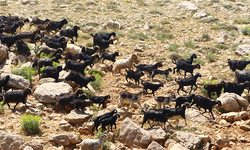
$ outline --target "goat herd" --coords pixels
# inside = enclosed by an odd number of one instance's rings
[[[198,110],[201,107],[210,112],[213,118],[212,107],[217,104],[221,106],[221,102],[216,100],[211,100],[211,92],[215,92],[219,97],[223,87],[225,92],[232,92],[241,95],[246,87],[250,86],[249,77],[241,77],[239,81],[244,82],[243,84],[237,83],[233,83],[222,81],[218,84],[210,85],[203,86],[208,92],[209,99],[200,95],[191,94],[194,85],[197,88],[196,82],[198,78],[203,76],[199,73],[193,75],[194,69],[202,67],[198,64],[192,65],[193,59],[198,57],[194,54],[188,59],[171,60],[177,66],[172,69],[174,73],[180,74],[180,69],[185,71],[184,78],[188,71],[192,77],[179,80],[175,80],[179,86],[177,93],[181,90],[186,93],[183,86],[192,86],[189,92],[190,96],[184,97],[177,97],[173,94],[168,97],[160,96],[155,97],[155,92],[161,87],[163,87],[163,83],[156,84],[140,80],[144,73],[148,73],[152,79],[159,74],[167,77],[172,70],[171,68],[164,70],[158,70],[158,68],[163,66],[161,61],[151,65],[144,64],[134,65],[137,60],[137,55],[133,54],[126,59],[114,60],[120,54],[117,52],[110,54],[105,51],[114,40],[110,38],[116,36],[115,32],[104,34],[98,33],[90,35],[93,37],[93,48],[88,48],[83,46],[79,47],[74,44],[73,37],[77,41],[78,35],[77,31],[81,28],[77,25],[70,29],[60,29],[69,22],[65,19],[58,21],[50,21],[50,19],[42,20],[38,18],[24,18],[16,16],[11,16],[9,13],[9,16],[0,16],[0,37],[1,43],[7,46],[10,52],[10,47],[15,44],[17,52],[27,56],[32,55],[26,42],[33,43],[42,42],[36,57],[33,61],[33,67],[38,69],[39,77],[52,77],[58,83],[59,72],[63,70],[71,70],[69,74],[64,81],[73,81],[81,87],[87,87],[88,83],[96,80],[94,76],[85,77],[84,69],[88,66],[92,67],[97,60],[109,60],[113,62],[113,72],[120,71],[125,68],[126,76],[126,80],[134,80],[136,85],[142,83],[143,89],[138,93],[132,93],[124,91],[119,93],[120,99],[118,107],[121,105],[124,109],[124,104],[132,105],[128,109],[132,108],[135,102],[139,104],[144,114],[142,126],[149,120],[163,122],[165,128],[165,123],[169,120],[177,120],[177,127],[179,118],[185,119],[185,111],[187,106],[196,104]],[[63,93],[57,96],[57,102],[54,109],[57,113],[59,110],[66,111],[66,107],[80,109],[84,112],[85,107],[93,105],[93,103],[102,104],[104,109],[108,99],[110,99],[110,95],[102,96],[97,96],[87,97],[80,88],[74,94]],[[27,88],[22,91],[15,91],[7,92],[7,86],[10,76],[8,75],[0,79],[1,94],[3,88],[5,92],[1,97],[3,104],[7,104],[11,110],[9,103],[16,103],[13,112],[20,101],[29,108],[26,104],[27,95],[32,93],[30,88]],[[94,125],[92,132],[101,124],[103,129],[110,124],[112,131],[112,125],[116,125],[116,121],[119,116],[116,109],[110,112],[93,119]],[[140,103],[140,98],[144,94],[153,94],[154,99],[157,103],[159,109],[152,109],[144,111]],[[243,70],[250,61],[229,60],[228,63],[233,72],[237,69]],[[34,26],[37,28],[32,32],[21,32],[21,28],[30,21],[30,27]],[[53,68],[53,62],[61,63],[60,62],[64,55],[65,63],[65,67],[59,66]],[[53,58],[39,59],[41,53],[51,54]],[[176,102],[175,108],[165,108],[171,101]],[[53,30],[55,35],[58,31],[60,35],[49,36]],[[20,32],[17,34],[17,28],[20,28]],[[133,65],[137,71],[132,71]],[[71,43],[67,42],[69,37]],[[99,50],[99,55],[95,53]],[[148,93],[148,89],[153,92]],[[13,35],[4,34],[4,32]]]

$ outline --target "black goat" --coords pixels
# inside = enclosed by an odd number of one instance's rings
[[[250,62],[250,60],[246,61],[240,60],[234,60],[228,59],[228,63],[229,65],[231,70],[234,71],[237,69],[242,70],[244,70],[246,67]]]
[[[113,35],[115,38],[116,34],[115,32],[112,32],[110,33],[105,34],[101,33],[97,33],[93,36],[98,36],[105,40],[110,40],[111,36]]]
[[[0,93],[2,93],[2,87],[6,93],[7,89],[7,84],[10,78],[10,76],[8,75],[0,79]]]
[[[26,43],[22,40],[17,40],[16,43],[17,52],[20,54],[26,55],[27,56],[31,55],[31,53],[27,43]]]
[[[160,88],[161,87],[163,87],[163,83],[155,84],[150,83],[148,82],[144,82],[142,79],[142,82],[141,82],[144,87],[142,88],[145,90],[146,94],[153,94],[154,96],[154,92]],[[147,91],[148,89],[152,90],[152,93],[148,93]]]
[[[76,43],[77,41],[78,35],[77,31],[81,28],[77,25],[75,26],[71,29],[67,29],[63,30],[60,31],[60,36],[63,36],[71,38],[73,41],[73,37],[76,37]]]
[[[93,63],[95,59],[98,59],[99,61],[99,56],[100,55],[96,54],[92,56],[88,56],[82,53],[75,53],[77,54],[75,60],[78,60],[79,58],[79,62],[82,60],[86,61],[89,60],[91,61],[91,64],[95,65]]]
[[[189,93],[190,94],[193,88],[194,85],[196,88],[194,91],[196,91],[197,87],[198,88],[196,84],[196,82],[198,77],[202,77],[203,76],[199,73],[196,74],[196,75],[189,78],[185,78],[178,81],[175,79],[175,80],[179,85],[179,89],[178,87],[177,92],[179,95],[179,91],[180,89],[186,93],[188,93],[182,88],[185,86],[191,86],[191,89]]]
[[[248,71],[236,71],[235,74],[235,76],[237,83],[244,83],[246,81],[250,81],[250,72]]]
[[[40,38],[40,34],[39,36],[40,32],[40,29],[37,28],[35,31],[31,32],[21,32],[18,34],[21,38],[23,41],[31,43],[35,43],[36,45],[36,43]]]
[[[65,62],[66,64],[64,70],[68,69],[81,73],[83,75],[85,75],[85,72],[84,71],[87,66],[88,66],[92,67],[92,63],[91,60],[87,60],[86,62],[82,63],[76,62],[72,60],[66,60],[65,58]]]
[[[58,79],[60,71],[62,71],[62,66],[53,67],[51,66],[46,66],[42,71],[42,77],[45,78],[50,77],[54,78],[57,83]],[[40,77],[40,74],[39,75]]]
[[[116,53],[109,54],[105,52],[103,52],[100,59],[102,59],[102,63],[104,63],[105,58],[107,60],[111,60],[109,61],[115,62],[116,61],[115,58],[117,56],[119,56],[119,52],[114,52]]]
[[[200,65],[198,64],[194,65],[187,63],[183,61],[178,61],[176,64],[176,66],[177,67],[173,68],[173,75],[175,72],[175,68],[177,70],[177,74],[180,74],[180,69],[184,70],[185,72],[185,73],[184,75],[185,77],[187,72],[191,73],[192,77],[193,75],[193,70],[197,68],[200,69]]]
[[[81,47],[82,49],[82,53],[83,53],[89,56],[93,55],[95,52],[96,54],[96,52],[98,49],[98,47],[93,47],[93,49],[81,46],[83,47]]]
[[[158,62],[152,65],[142,64],[140,64],[136,66],[134,65],[136,68],[136,72],[138,73],[140,71],[144,71],[144,74],[146,72],[150,74],[148,75],[151,75],[153,70],[158,69],[158,67],[162,67],[162,65],[163,67],[162,62]]]
[[[1,34],[0,37],[1,43],[6,45],[9,49],[10,51],[10,48],[16,41],[21,39],[22,38],[18,35],[14,36],[7,35],[5,34]]]
[[[100,121],[102,124],[102,131],[106,130],[106,126],[110,126],[109,125],[111,126],[111,130],[112,132],[112,127],[114,124],[116,130],[116,121],[118,117],[119,119],[120,115],[119,113],[116,114],[114,116],[100,120]]]
[[[200,95],[196,95],[192,103],[191,102],[191,106],[194,104],[196,104],[196,106],[199,110],[200,112],[200,108],[198,107],[200,107],[204,108],[205,112],[202,113],[202,114],[206,112],[207,108],[211,114],[213,118],[214,119],[215,119],[212,112],[212,109],[214,105],[218,104],[218,106],[221,106],[221,102],[216,100],[217,101],[213,101]]]
[[[224,90],[224,92],[235,93],[241,96],[241,95],[246,87],[250,87],[250,82],[248,81],[246,81],[246,82],[242,84],[234,83],[227,82],[225,85]]]
[[[62,30],[60,29],[64,26],[62,25],[66,25],[68,22],[68,20],[66,19],[64,19],[60,21],[50,21],[48,22],[52,25],[51,26],[46,28],[46,31],[49,32],[53,31],[58,32],[56,31]]]
[[[105,40],[102,38],[98,36],[94,36],[92,33],[91,35],[93,38],[93,46],[99,46],[100,50],[100,52],[101,52],[110,46],[109,45],[109,44],[113,44],[113,40],[112,39],[110,40]]]
[[[36,64],[38,65],[38,73],[40,73],[40,68],[44,67],[43,66],[47,67],[45,66],[52,66],[53,62],[55,62],[59,63],[59,59],[61,59],[62,58],[60,54],[57,54],[55,58],[40,59],[39,61],[35,62],[34,61],[33,67],[37,65]]]
[[[79,110],[81,109],[84,114],[85,112],[84,111],[85,107],[92,106],[93,106],[93,102],[91,101],[87,101],[80,99],[74,99],[74,100],[70,102],[70,106],[71,104],[72,108],[75,108]]]
[[[56,105],[53,109],[56,111],[58,111],[59,107],[61,107],[61,110],[65,110],[66,111],[65,107],[66,105],[70,105],[70,102],[75,99],[80,95],[78,94],[82,94],[83,93],[82,89],[79,89],[73,94],[62,96],[60,96],[57,101]]]
[[[105,95],[107,96],[94,96],[90,97],[90,100],[94,103],[95,103],[99,104],[99,108],[102,103],[103,108],[104,110],[105,106],[105,103],[107,99],[110,99],[110,95]]]
[[[175,59],[171,61],[174,63],[175,64],[178,62],[183,61],[187,63],[192,64],[194,58],[197,58],[196,54],[193,54],[189,57],[191,58],[185,59],[180,59],[176,61]]]
[[[51,48],[45,45],[41,45],[40,47],[39,45],[39,50],[37,54],[39,58],[40,56],[40,54],[43,53],[48,55],[48,54],[52,53],[52,57],[54,57],[58,54],[60,54],[58,53],[62,54],[63,50],[62,48],[58,48],[58,49]]]
[[[186,102],[191,103],[195,96],[195,94],[191,94],[190,96],[184,97],[179,97],[174,100],[171,101],[177,102],[176,103],[175,108],[180,107],[182,107],[180,106]]]
[[[149,120],[163,122],[164,124],[164,129],[165,127],[165,123],[168,119],[169,118],[165,117],[170,111],[167,109],[163,109],[159,110],[149,110],[144,112],[144,115],[142,125],[141,127],[142,129],[145,122],[146,124],[147,120],[151,128],[154,127],[150,125]]]
[[[27,88],[22,91],[14,91],[8,92],[4,94],[4,99],[3,104],[4,106],[7,102],[7,104],[9,108],[10,109],[13,111],[14,111],[19,102],[21,102],[29,109],[31,109],[27,106],[26,101],[26,97],[32,92],[30,88]],[[10,103],[16,103],[15,107],[14,108],[14,109],[11,109],[9,104]]]
[[[95,81],[95,77],[94,76],[86,77],[83,76],[74,71],[71,71],[69,75],[65,78],[65,81],[73,81],[77,84],[81,86],[79,87],[82,88],[83,86],[89,89],[90,90],[87,86],[88,83],[91,82]]]
[[[135,81],[136,82],[134,83],[139,85],[139,81],[140,77],[144,75],[144,72],[136,73],[135,71],[131,70],[129,70],[125,69],[126,73],[127,73],[126,77],[126,81],[128,82],[128,78]]]
[[[62,48],[63,50],[64,51],[67,46],[67,41],[58,42],[54,41],[46,41],[46,45],[50,47],[51,48],[56,48],[54,49]]]
[[[101,123],[100,121],[106,118],[112,117],[113,115],[117,113],[117,111],[115,108],[114,110],[108,113],[106,113],[97,117],[93,119],[94,123],[94,125],[92,129],[92,135],[95,128],[96,128],[96,131],[98,131],[98,128]]]
[[[32,18],[31,16],[31,20],[32,19],[30,23],[30,27],[33,25],[42,24],[43,25],[49,22],[51,20],[48,19],[42,20],[36,17]]]
[[[16,22],[12,24],[6,24],[5,22],[4,31],[6,33],[11,33],[12,35],[16,35],[16,31],[19,26],[19,24],[20,23]]]
[[[164,75],[165,75],[166,79],[168,76],[170,71],[171,73],[172,69],[170,68],[169,68],[165,70],[160,70],[156,69],[152,71],[151,78],[153,81],[154,76],[159,75],[157,74]]]
[[[214,84],[204,85],[204,89],[208,90],[207,91],[207,93],[210,99],[213,99],[211,97],[211,93],[214,92],[216,92],[218,98],[220,96],[222,88],[224,88],[226,83],[224,82],[226,81],[222,81],[218,84]]]

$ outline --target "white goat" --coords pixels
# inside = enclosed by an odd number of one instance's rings
[[[65,52],[70,52],[74,54],[79,53],[83,52],[82,51],[82,47],[81,49],[80,47],[75,45],[76,44],[67,44],[67,46],[65,50],[67,51]]]
[[[132,54],[129,58],[125,59],[122,59],[116,60],[113,66],[113,70],[111,71],[115,72],[117,70],[120,72],[121,69],[125,69],[126,68],[131,69],[133,66],[133,62],[137,61],[137,56],[134,54]]]
[[[101,139],[86,139],[84,140],[80,143],[75,146],[80,147],[80,150],[102,150],[103,148],[104,143],[108,138],[106,134],[104,134],[99,138]]]

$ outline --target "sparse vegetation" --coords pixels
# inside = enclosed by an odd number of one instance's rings
[[[202,39],[205,39],[205,41],[210,41],[211,39],[210,35],[207,33],[205,33],[202,35]]]
[[[206,56],[206,57],[209,61],[210,62],[214,62],[216,57],[216,54],[214,53],[208,53]]]
[[[198,22],[203,23],[210,23],[219,21],[219,19],[215,17],[209,17],[202,19]]]
[[[169,50],[172,51],[177,51],[180,46],[180,45],[173,43],[174,44],[169,44]]]
[[[28,133],[29,134],[34,135],[39,133],[40,132],[40,128],[39,127],[42,122],[43,122],[41,118],[40,117],[36,115],[37,116],[33,116],[30,114],[26,115],[24,114],[20,121],[20,123],[22,127],[22,129]]]
[[[195,49],[195,47],[196,43],[193,43],[192,41],[188,41],[184,43],[185,45],[185,47]]]
[[[142,33],[131,33],[130,35],[129,33],[128,39],[134,39],[132,40],[138,39],[142,41],[144,41],[150,38],[146,35]]]
[[[94,73],[91,75],[95,76],[95,81],[94,82],[90,82],[91,86],[95,89],[97,90],[101,88],[102,79],[101,75],[97,74],[99,73]]]
[[[225,44],[216,44],[215,47],[221,49],[229,49],[229,46]]]
[[[36,75],[38,73],[36,69],[31,67],[27,67],[28,66],[21,68],[22,69],[18,68],[17,68],[13,71],[12,72],[13,74],[22,76],[23,77],[26,79],[28,79],[31,83],[33,81],[32,78],[32,76]]]

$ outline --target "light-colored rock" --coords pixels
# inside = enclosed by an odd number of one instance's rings
[[[164,150],[164,148],[158,143],[154,141],[153,140],[146,150]]]
[[[10,135],[4,132],[1,132],[0,130],[0,149],[3,150],[15,150],[19,149],[19,148],[23,143],[24,145],[25,140],[16,135]]]
[[[94,28],[91,26],[87,26],[83,28],[82,27],[82,31],[85,33],[88,33],[93,31]]]
[[[9,59],[11,62],[11,64],[16,65],[18,65],[18,60],[16,55],[14,54],[16,53],[10,52],[9,53]]]
[[[22,63],[22,64],[27,62],[27,60],[24,55],[20,54],[19,53],[18,58],[19,62]]]
[[[225,41],[228,37],[228,35],[225,31],[221,31],[220,33],[220,37],[224,39]]]
[[[109,28],[114,29],[120,29],[121,27],[120,23],[116,21],[115,22],[111,20],[110,20],[106,22],[106,26]]]
[[[33,95],[38,100],[43,103],[56,103],[56,99],[55,101],[56,95],[60,95],[62,93],[70,93],[70,92],[72,89],[72,87],[66,83],[58,82],[60,83],[45,83],[37,87]]]
[[[32,142],[28,142],[20,146],[19,150],[23,150],[24,148],[28,146],[32,148],[34,150],[43,150],[43,146],[40,142],[36,141],[30,141]]]
[[[246,44],[242,44],[244,45],[238,45],[236,49],[235,54],[242,56],[248,56],[250,53],[250,45]]]
[[[43,78],[39,80],[39,85],[41,85],[45,83],[54,83],[55,81],[55,79],[51,78]]]
[[[230,122],[237,121],[233,119],[235,118],[239,118],[236,116],[239,116],[239,113],[237,112],[228,112],[230,113],[225,113],[221,115],[221,118],[225,119],[225,120]]]
[[[250,125],[241,125],[240,128],[241,129],[245,131],[250,131]]]
[[[218,148],[220,148],[220,149],[225,147],[229,147],[229,140],[226,138],[219,137],[216,142]]]
[[[87,130],[91,132],[93,127],[94,127],[94,122],[87,122],[83,124],[82,128],[85,130]]]
[[[225,39],[221,37],[219,38],[217,38],[216,41],[217,44],[224,44],[225,43]]]
[[[30,3],[30,0],[22,0],[22,4],[26,5]]]
[[[15,89],[20,89],[29,88],[30,86],[30,81],[21,76],[17,75],[11,74],[2,73],[1,76],[1,78],[6,76],[9,75],[10,77],[10,78],[7,84],[8,87],[11,87]]]
[[[62,134],[60,135],[55,135],[48,141],[51,142],[64,145],[69,145],[70,143],[70,141],[68,135]]]
[[[61,129],[66,131],[73,130],[73,129],[72,125],[65,120],[64,119],[60,121],[59,125]]]
[[[77,144],[81,142],[81,139],[76,135],[74,135],[70,133],[69,132],[68,136],[71,144]]]
[[[63,70],[59,72],[59,76],[58,79],[60,80],[64,80],[70,73],[71,72],[67,72]]]
[[[207,135],[198,135],[198,136],[204,144],[205,143],[212,141],[211,140],[211,138]]]
[[[159,142],[157,141],[161,142],[159,141],[164,141],[165,139],[166,132],[161,128],[154,128],[147,130],[151,133],[152,137],[153,140]]]
[[[124,119],[126,120],[123,120],[121,128],[120,127],[119,141],[129,147],[142,148],[147,148],[148,146],[152,141],[152,135],[148,132],[139,127],[139,126],[132,121],[128,118]]]
[[[6,3],[6,0],[0,0],[1,5],[2,4]]]
[[[201,141],[199,137],[195,134],[187,132],[178,131],[177,133],[176,131],[177,138],[180,142],[181,146],[182,144],[183,146],[188,148],[191,149],[193,148],[194,149],[198,148]]]
[[[222,106],[219,106],[222,108],[227,111],[242,111],[240,110],[244,109],[249,106],[249,104],[247,100],[238,95],[234,93],[226,93],[228,92],[224,93],[216,100],[220,100],[222,104]]]
[[[178,6],[177,8],[182,10],[185,11],[197,11],[198,9],[198,7],[194,4],[188,1],[183,1],[185,2],[181,2]]]
[[[189,150],[189,149],[185,147],[178,143],[176,144],[175,144],[168,149],[170,150]]]
[[[208,15],[204,12],[199,12],[195,13],[192,17],[194,19],[199,19],[207,16]]]
[[[69,122],[70,123],[82,123],[87,121],[92,115],[88,115],[84,113],[83,112],[76,109],[72,110],[65,118],[65,120]]]
[[[7,57],[7,55],[8,47],[7,47],[4,45],[0,43],[0,63],[2,63],[4,59],[5,60]]]
[[[188,108],[190,109],[186,109],[185,114],[187,119],[188,118],[190,120],[192,120],[192,122],[196,122],[198,123],[205,124],[209,123],[209,121],[206,117],[201,114],[201,112],[196,109],[192,108]]]

